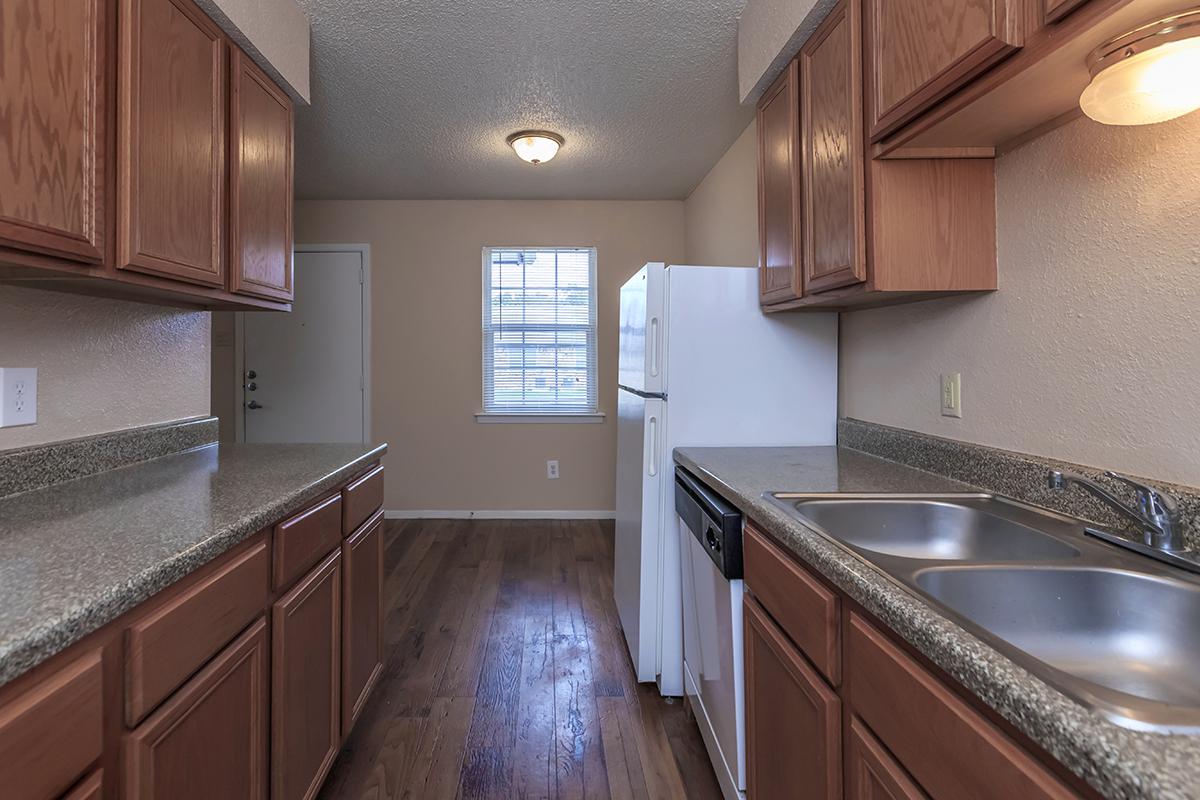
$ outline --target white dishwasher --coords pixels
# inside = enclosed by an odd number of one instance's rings
[[[684,687],[726,800],[739,800],[745,797],[745,740],[742,603],[744,590],[742,567],[742,520],[740,512],[683,468],[675,468],[675,507],[678,516],[682,575],[684,652]]]

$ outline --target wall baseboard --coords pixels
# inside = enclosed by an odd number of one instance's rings
[[[603,520],[615,519],[615,511],[583,510],[405,510],[385,510],[385,518],[392,519],[526,519]]]

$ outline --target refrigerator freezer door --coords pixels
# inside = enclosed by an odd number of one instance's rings
[[[664,334],[665,328],[664,263],[653,262],[647,264],[623,285],[620,294],[619,358],[618,383],[633,390],[650,393],[661,393],[664,389]]]
[[[643,398],[631,392],[620,390],[618,396],[614,593],[621,623],[639,682],[655,681],[658,671],[659,612],[662,487],[673,480],[671,473],[662,473],[665,404],[663,400]]]

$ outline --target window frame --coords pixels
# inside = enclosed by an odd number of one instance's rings
[[[481,257],[481,343],[482,355],[481,390],[482,410],[474,414],[478,423],[599,423],[604,421],[605,414],[599,410],[599,335],[597,274],[598,251],[596,246],[564,245],[560,246],[483,246]],[[524,409],[519,407],[496,405],[494,401],[495,382],[493,333],[501,328],[522,329],[522,325],[497,325],[490,322],[492,289],[491,282],[493,253],[498,251],[537,252],[559,253],[566,251],[582,251],[588,254],[588,285],[589,321],[586,327],[580,326],[587,334],[590,351],[588,362],[588,405],[564,407],[560,410],[547,407]],[[493,397],[488,397],[488,376],[492,377]],[[555,287],[559,288],[556,276]]]

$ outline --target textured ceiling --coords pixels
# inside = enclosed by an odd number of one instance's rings
[[[737,17],[745,0],[299,0],[312,21],[312,106],[297,108],[296,189],[300,198],[564,198],[661,199],[685,197],[750,121],[753,110],[739,105],[737,85]],[[567,141],[555,161],[537,167],[520,162],[504,142],[508,134],[521,128],[549,128],[562,134]]]

